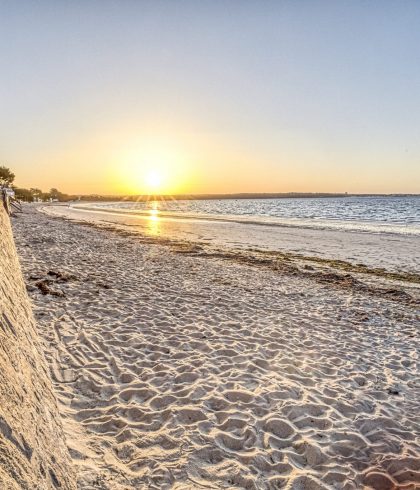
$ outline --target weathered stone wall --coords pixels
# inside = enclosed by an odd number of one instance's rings
[[[0,201],[0,489],[5,490],[40,489],[75,489],[76,481],[65,444],[61,423],[49,373],[42,352],[14,244],[9,219]]]

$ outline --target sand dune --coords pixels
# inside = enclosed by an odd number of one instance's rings
[[[56,219],[29,209],[14,224],[17,243],[59,402],[70,452],[77,470],[79,488],[125,489],[129,488],[174,489],[220,488],[317,490],[322,489],[416,489],[420,484],[418,353],[418,305],[316,281],[305,276],[293,275],[234,261],[178,253],[167,247],[144,243],[132,237]],[[43,280],[50,290],[42,291],[39,285]],[[412,285],[410,295],[418,296],[418,289]]]

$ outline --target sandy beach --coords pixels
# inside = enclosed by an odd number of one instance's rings
[[[14,235],[43,346],[53,381],[70,454],[77,472],[79,489],[272,489],[303,490],[412,489],[420,488],[420,395],[418,369],[419,283],[389,276],[369,274],[364,270],[333,269],[333,264],[310,262],[288,257],[272,259],[252,254],[212,253],[190,244],[123,231],[110,224],[102,226],[45,215],[35,206],[25,206],[24,213],[13,219]]]
[[[98,223],[104,226],[111,225],[127,232],[137,232],[145,237],[193,242],[202,246],[225,250],[234,248],[235,252],[249,250],[274,251],[315,258],[322,260],[340,260],[356,265],[360,265],[373,269],[381,269],[409,274],[416,273],[420,281],[420,258],[418,252],[420,245],[420,235],[416,229],[417,235],[394,233],[368,233],[359,230],[345,231],[338,226],[349,225],[340,221],[336,229],[325,229],[296,226],[262,226],[263,221],[258,225],[251,222],[259,220],[257,216],[250,217],[251,223],[243,222],[243,217],[234,216],[227,220],[225,216],[214,216],[203,219],[198,215],[187,220],[180,212],[178,218],[173,218],[160,210],[152,210],[143,215],[120,212],[117,207],[109,209],[77,204],[66,205],[54,204],[42,206],[43,212],[53,216],[59,216],[74,220]]]

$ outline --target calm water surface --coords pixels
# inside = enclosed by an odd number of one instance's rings
[[[139,202],[88,203],[76,205],[123,213],[145,215],[149,214],[175,218],[228,221],[246,224],[273,226],[287,226],[381,233],[390,233],[420,235],[420,197],[412,196],[408,197],[368,197],[257,199],[191,200],[174,200]]]

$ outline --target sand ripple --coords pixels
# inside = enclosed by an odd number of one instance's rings
[[[129,488],[224,488],[310,490],[333,489],[414,489],[420,482],[418,406],[416,307],[265,270],[247,265],[170,253],[167,248],[139,243],[135,239],[27,213],[15,226],[25,274],[42,278],[51,269],[74,275],[66,282],[54,284],[65,296],[42,295],[35,287],[31,292],[59,400],[71,454],[77,466],[80,488],[124,489]],[[35,244],[30,241],[29,230],[39,238]]]

